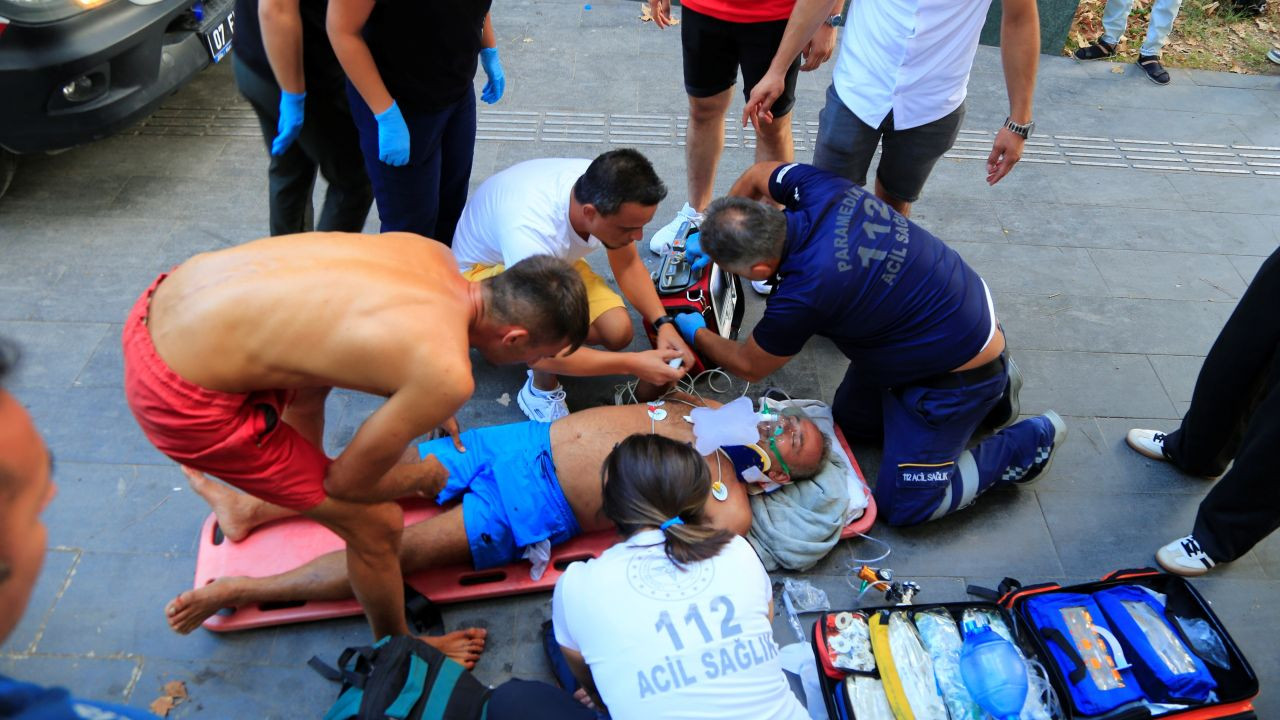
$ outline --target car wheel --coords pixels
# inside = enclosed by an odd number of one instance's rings
[[[0,198],[4,195],[9,186],[16,171],[18,163],[18,155],[0,147]]]

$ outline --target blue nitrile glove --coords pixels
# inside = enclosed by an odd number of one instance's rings
[[[394,166],[402,166],[408,163],[410,151],[410,139],[407,126],[394,99],[392,105],[386,110],[374,116],[378,124],[378,136],[379,158],[384,163]]]
[[[304,121],[306,92],[298,93],[292,93],[282,90],[279,108],[278,133],[272,143],[270,154],[275,157],[281,155],[289,148],[301,131]]]
[[[710,263],[710,258],[702,250],[700,246],[700,232],[695,232],[687,237],[685,243],[685,254],[691,265],[692,272],[699,272]]]
[[[479,55],[482,66],[488,78],[487,82],[482,91],[481,99],[486,103],[493,104],[499,101],[505,91],[505,76],[497,48],[483,48]]]
[[[694,347],[696,333],[698,329],[706,329],[707,325],[705,319],[701,313],[691,312],[678,314],[674,318],[674,323],[682,336],[690,347]]]

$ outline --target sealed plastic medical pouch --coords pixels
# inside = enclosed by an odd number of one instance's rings
[[[1093,597],[1108,619],[1133,666],[1133,673],[1148,698],[1158,703],[1205,703],[1217,685],[1207,667],[1181,638],[1165,616],[1165,604],[1152,592],[1136,585],[1123,585],[1095,592]]]
[[[1026,611],[1037,635],[1044,641],[1055,665],[1064,671],[1071,700],[1086,715],[1098,715],[1142,699],[1142,693],[1119,644],[1104,615],[1089,594],[1057,592],[1034,596],[1027,601]]]

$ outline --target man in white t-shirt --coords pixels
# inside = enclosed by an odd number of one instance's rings
[[[757,83],[744,109],[743,122],[772,122],[768,109],[783,90],[786,70],[824,21],[846,25],[820,123],[813,164],[866,186],[868,166],[879,144],[883,143],[881,159],[876,171],[875,194],[906,217],[937,160],[953,146],[964,116],[967,85],[980,34],[992,0],[860,0],[847,4],[849,17],[828,16],[831,0],[798,0],[768,73]],[[1001,0],[1002,17],[1000,46],[1009,103],[1008,116],[997,132],[986,165],[986,182],[994,184],[1004,177],[1021,158],[1025,142],[1034,129],[1032,106],[1040,43],[1038,10],[1035,0]]]
[[[781,720],[807,720],[808,714],[792,692],[782,670],[771,627],[772,595],[770,580],[749,542],[736,536],[714,557],[682,567],[675,566],[664,550],[664,533],[660,528],[641,531],[603,553],[598,559],[570,565],[556,584],[551,606],[555,638],[572,664],[578,656],[589,668],[591,680],[614,720],[710,717]]]
[[[667,317],[647,269],[639,257],[635,244],[668,191],[647,159],[634,149],[619,149],[604,153],[594,160],[553,158],[525,161],[491,176],[470,196],[453,236],[452,248],[463,276],[474,282],[497,273],[530,255],[549,254],[573,263],[587,285],[590,321],[587,343],[605,349],[582,348],[568,356],[548,359],[534,365],[517,397],[519,406],[532,421],[551,422],[569,413],[557,376],[631,375],[660,386],[676,382],[695,361],[692,353],[670,321],[659,322],[657,350],[619,353],[633,341],[634,327],[621,298],[583,259],[603,246],[620,291],[649,323]],[[680,368],[668,364],[677,357],[683,360]]]

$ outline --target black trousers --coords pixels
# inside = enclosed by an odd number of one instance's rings
[[[1280,249],[1265,261],[1210,350],[1196,382],[1191,405],[1179,429],[1166,438],[1165,452],[1173,463],[1188,474],[1211,476],[1221,473],[1234,458],[1234,463],[1201,503],[1193,531],[1203,550],[1218,563],[1236,560],[1280,525]]]
[[[270,232],[272,236],[312,231],[361,232],[373,200],[372,188],[365,169],[357,135],[348,106],[344,83],[331,83],[334,87],[308,87],[305,103],[305,121],[299,136],[281,156],[270,156],[268,171],[269,186]],[[273,78],[264,77],[236,59],[234,69],[238,87],[258,116],[268,151],[277,133],[280,91]],[[319,220],[315,221],[312,199],[318,170],[329,184]]]

